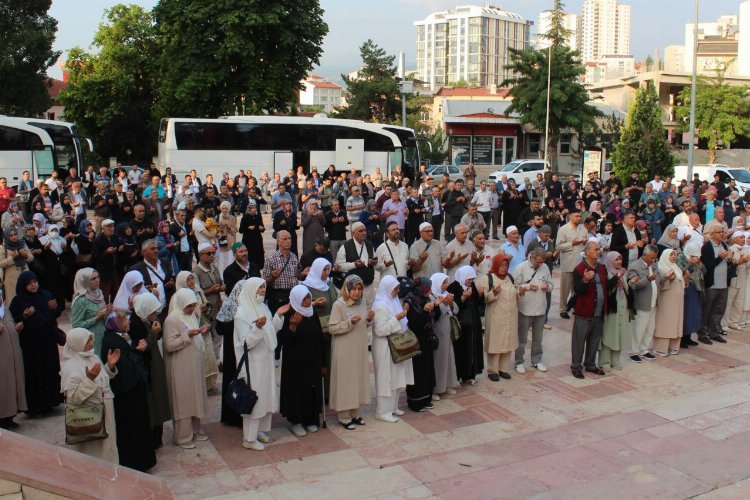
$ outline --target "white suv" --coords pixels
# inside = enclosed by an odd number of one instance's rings
[[[514,179],[517,185],[523,182],[524,178],[528,177],[531,181],[535,180],[538,173],[544,174],[544,160],[540,159],[519,159],[508,163],[502,168],[490,174],[489,179],[493,181],[499,182],[502,176],[506,175],[509,180]]]

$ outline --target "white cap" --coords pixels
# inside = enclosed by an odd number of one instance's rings
[[[358,221],[354,223],[353,223],[351,227],[352,232],[353,231],[356,230],[360,227],[366,227],[364,224]]]
[[[200,243],[198,247],[198,252],[201,253],[205,250],[208,249],[213,249],[214,247],[210,243],[202,242],[204,243]]]
[[[111,219],[106,219],[102,221],[102,227],[113,225],[115,224],[115,221]]]
[[[512,226],[508,226],[506,230],[506,235],[510,234],[512,232],[518,232],[518,228],[514,225],[510,225]]]
[[[428,222],[424,222],[419,225],[419,232],[421,232],[425,229],[429,227],[429,228],[433,228],[433,226]]]

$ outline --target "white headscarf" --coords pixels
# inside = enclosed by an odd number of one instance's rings
[[[477,276],[475,269],[471,266],[466,265],[458,269],[455,275],[456,280],[461,286],[464,291],[470,287],[464,283],[469,279],[475,279]]]
[[[95,355],[93,350],[85,351],[85,346],[89,339],[93,337],[93,333],[86,329],[82,328],[73,328],[67,333],[66,342],[61,358],[61,389],[63,392],[75,389],[83,380],[87,379],[86,368],[92,368],[96,365],[101,363],[100,359]],[[102,366],[102,368],[94,381],[101,389],[104,394],[109,392],[109,377],[106,372]]]
[[[442,286],[445,281],[450,277],[446,274],[441,272],[433,274],[430,278],[432,284],[431,289],[432,295],[436,298],[443,296],[447,296],[448,292],[442,290]]]
[[[265,317],[266,321],[263,327],[264,335],[264,339],[269,349],[274,350],[277,345],[277,338],[275,329],[272,320],[273,316],[267,306],[263,301],[263,297],[259,296],[257,292],[261,286],[266,286],[266,282],[261,278],[253,277],[246,280],[239,293],[237,313],[234,318],[254,327],[254,322],[261,317]]]
[[[144,321],[148,321],[148,316],[154,313],[158,313],[163,309],[160,301],[157,297],[150,293],[146,293],[135,296],[133,300],[133,308],[136,315]]]
[[[194,288],[191,289],[195,294],[198,300],[198,305],[200,306],[207,303],[206,297],[201,288],[199,287],[197,279],[193,273],[189,271],[180,271],[175,279],[175,292],[185,288],[190,289],[187,282],[188,278],[192,276],[194,280]],[[171,297],[168,309],[168,313],[173,312],[174,296]],[[200,321],[201,314],[200,307],[195,310],[195,315]]]
[[[395,315],[403,312],[403,306],[398,298],[391,295],[394,289],[399,287],[399,282],[394,276],[388,275],[382,278],[380,282],[372,308],[374,310],[380,308],[384,309]],[[398,321],[403,331],[405,331],[408,325],[408,319],[405,317]]]
[[[50,243],[50,248],[56,255],[60,255],[63,252],[66,245],[66,241],[61,237],[59,235],[59,226],[53,224],[49,226],[48,225],[47,234],[39,239],[40,243],[44,246]]]
[[[290,291],[290,304],[293,309],[298,312],[304,317],[311,317],[313,314],[313,309],[312,305],[305,307],[302,303],[306,297],[311,295],[308,289],[303,285],[297,285]]]
[[[81,269],[76,273],[73,286],[74,291],[71,306],[79,298],[84,296],[99,306],[100,310],[106,308],[106,302],[101,288],[97,288],[95,291],[91,289],[91,283],[92,277],[95,273],[98,274],[98,272],[92,268],[88,267]]]
[[[325,258],[320,257],[315,259],[306,278],[302,283],[308,287],[324,292],[329,290],[329,278],[324,281],[321,278],[323,271],[326,266],[331,266],[331,263]]]
[[[669,258],[672,252],[677,252],[677,250],[666,248],[660,258],[658,264],[658,270],[660,274],[664,277],[666,277],[670,270],[675,271],[676,279],[683,283],[683,275],[682,271],[676,263],[670,262]]]
[[[167,319],[173,317],[187,327],[188,330],[199,328],[199,322],[197,317],[193,314],[188,315],[184,313],[184,309],[189,305],[198,303],[198,299],[194,291],[188,288],[183,288],[175,293],[172,302],[174,306]],[[201,333],[191,337],[193,343],[197,349],[202,353],[205,349],[205,342]]]
[[[138,292],[134,293],[132,289],[139,284],[143,284],[144,280],[142,274],[138,271],[129,271],[124,277],[113,303],[113,308],[129,312],[130,309],[129,299],[132,297],[148,292],[143,285]]]

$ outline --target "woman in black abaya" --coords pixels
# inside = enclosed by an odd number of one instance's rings
[[[458,341],[454,342],[455,359],[458,378],[464,383],[468,382],[472,385],[476,385],[476,376],[484,370],[482,331],[479,305],[484,301],[483,294],[479,292],[474,282],[477,272],[470,266],[462,266],[456,273],[456,280],[448,287],[447,291],[453,294],[455,303],[459,306],[458,318],[461,326],[461,336]]]
[[[437,346],[433,344],[437,339],[434,334],[433,329],[435,322],[435,304],[429,300],[431,281],[426,278],[417,278],[412,290],[405,299],[409,306],[407,313],[408,328],[416,334],[420,344],[421,355],[412,358],[412,365],[414,377],[414,385],[408,385],[406,389],[408,406],[412,411],[421,412],[432,408],[432,395],[436,384],[435,375],[433,352]]]

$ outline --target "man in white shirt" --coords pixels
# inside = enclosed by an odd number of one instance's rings
[[[661,179],[660,175],[656,174],[654,178],[650,183],[652,185],[653,191],[658,193],[662,188],[664,181],[662,180]]]
[[[457,224],[454,229],[455,238],[445,246],[450,260],[446,266],[446,273],[449,277],[449,284],[455,280],[455,272],[461,267],[465,265],[472,265],[471,258],[472,253],[475,249],[474,245],[468,237],[468,228],[462,224]]]
[[[700,222],[700,216],[696,213],[691,213],[688,220],[688,224],[685,225],[678,228],[677,239],[681,241],[682,246],[688,242],[696,242],[702,246],[704,243],[703,228]]]
[[[376,249],[375,254],[376,261],[375,270],[379,271],[381,277],[388,275],[396,277],[405,277],[410,266],[413,260],[409,258],[409,249],[408,245],[400,240],[400,231],[398,225],[394,220],[387,224],[386,229],[387,238],[385,242]]]
[[[487,182],[483,180],[480,184],[480,188],[473,196],[471,202],[476,204],[478,213],[481,215],[485,223],[485,227],[483,231],[486,239],[489,235],[489,231],[491,223],[491,213],[493,200],[492,193],[488,188]]]
[[[136,186],[141,183],[141,176],[143,171],[137,164],[132,166],[134,167],[128,172],[127,177],[130,184]]]
[[[544,264],[546,253],[543,248],[538,247],[529,252],[528,259],[516,266],[512,273],[516,287],[524,290],[518,299],[518,327],[519,345],[515,352],[515,368],[518,373],[525,374],[524,358],[529,328],[532,332],[531,365],[543,373],[548,370],[542,362],[542,340],[547,304],[546,293],[551,290],[551,277],[548,267]]]

